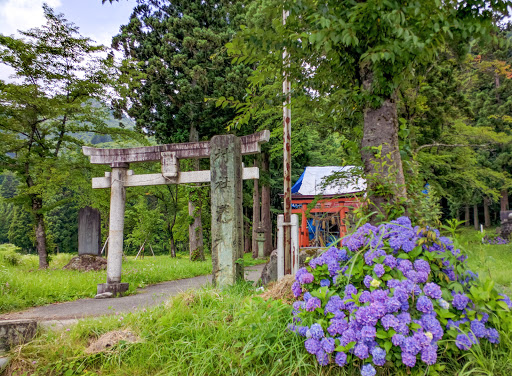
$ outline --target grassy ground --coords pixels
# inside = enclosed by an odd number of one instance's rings
[[[492,278],[501,290],[507,294],[512,295],[512,244],[498,245],[482,244],[482,234],[472,229],[462,228],[457,236],[457,240],[459,241],[461,248],[465,251],[468,256],[468,265],[473,272],[478,273],[480,278]],[[490,229],[483,234],[493,236],[494,230]]]
[[[68,254],[53,255],[49,270],[38,270],[38,261],[36,256],[16,254],[10,246],[2,245],[0,249],[0,313],[57,302],[68,301],[86,297],[95,297],[97,284],[105,282],[106,278],[106,272],[82,272],[61,269],[74,255]],[[158,256],[135,260],[129,255],[123,263],[123,282],[130,282],[130,287],[129,293],[134,293],[136,288],[164,281],[174,280],[210,274],[212,268],[211,257],[203,262],[190,262],[187,255],[180,255],[176,259],[168,256]],[[259,260],[252,260],[249,253],[244,256],[244,264],[249,265],[260,262]]]
[[[316,360],[304,350],[302,338],[285,330],[291,316],[291,307],[276,301],[265,302],[255,296],[254,288],[244,283],[223,291],[207,289],[185,293],[174,298],[165,306],[160,306],[145,312],[133,313],[121,318],[115,316],[105,317],[99,320],[81,320],[76,326],[57,332],[46,332],[19,351],[14,351],[10,375],[186,375],[342,375],[359,376],[361,363],[356,362],[341,369],[337,366],[319,367]],[[512,346],[509,337],[502,334],[502,344],[497,347],[484,346],[463,358],[450,360],[440,358],[438,362],[445,368],[438,375],[446,376],[485,375],[508,376],[512,373]],[[85,350],[90,343],[106,332],[126,329],[132,331],[140,337],[139,343],[123,343],[102,353],[88,354]],[[379,375],[398,376],[431,374],[424,365],[420,369],[404,372],[389,368],[380,371]]]
[[[136,312],[121,318],[114,316],[97,319],[81,320],[76,326],[57,332],[42,333],[34,342],[12,352],[13,359],[8,375],[196,375],[335,375],[359,376],[361,364],[356,362],[341,369],[335,366],[319,367],[315,359],[305,351],[302,338],[285,330],[291,319],[291,307],[278,301],[265,302],[257,296],[257,291],[249,284],[240,284],[222,291],[211,288],[184,293],[172,299],[169,303],[144,312]],[[378,376],[418,376],[423,375],[458,376],[481,375],[510,376],[512,372],[512,334],[501,332],[501,344],[494,346],[485,341],[458,359],[446,359],[440,354],[438,360],[443,369],[437,374],[426,367],[405,371],[388,368],[379,370]],[[469,252],[469,265],[484,278],[489,272],[505,291],[511,288],[512,273],[506,273],[512,266],[511,246],[482,245],[476,233],[463,231],[458,240]],[[97,354],[88,354],[85,350],[90,343],[106,332],[125,329],[132,331],[140,337],[140,341],[134,344],[122,343],[105,352]]]

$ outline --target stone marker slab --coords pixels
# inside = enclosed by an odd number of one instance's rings
[[[212,138],[210,142],[211,153],[210,157],[211,185],[211,230],[212,242],[213,284],[220,287],[234,284],[236,280],[243,278],[243,265],[239,262],[243,257],[243,222],[242,199],[242,165],[241,142],[239,138],[234,135],[220,135]]]
[[[79,255],[92,255],[99,256],[101,249],[101,216],[99,210],[90,207],[86,207],[79,210],[78,219],[78,251]]]
[[[37,331],[37,322],[34,320],[5,320],[0,322],[0,353],[8,350],[12,347],[29,342],[35,335]]]

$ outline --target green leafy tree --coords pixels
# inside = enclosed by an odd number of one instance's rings
[[[242,98],[250,69],[243,65],[232,65],[224,47],[244,19],[244,1],[205,0],[180,0],[168,2],[150,0],[138,3],[133,12],[129,24],[121,27],[121,33],[114,38],[114,46],[123,50],[126,58],[121,68],[119,91],[123,98],[118,101],[118,106],[127,110],[128,114],[136,119],[138,128],[155,135],[158,142],[195,142],[223,132],[227,124],[234,116],[234,110],[230,108],[218,108],[207,98],[230,97]],[[204,259],[201,210],[206,194],[203,189],[189,187],[189,213],[190,219],[189,238],[191,259]],[[199,169],[199,161],[195,160],[188,168]]]
[[[406,199],[405,179],[399,147],[399,127],[397,105],[399,87],[418,65],[435,59],[449,41],[459,49],[468,39],[487,36],[494,19],[507,15],[507,1],[474,1],[444,2],[437,0],[413,1],[368,1],[362,2],[331,0],[322,2],[293,0],[282,2],[263,0],[254,2],[247,18],[248,26],[228,49],[242,61],[259,65],[250,81],[256,89],[266,86],[268,81],[287,73],[292,83],[292,91],[296,96],[309,97],[316,102],[322,97],[354,119],[362,118],[363,126],[360,152],[366,175],[369,181],[370,200],[375,210],[385,216],[387,204],[395,202],[400,203]],[[289,13],[285,27],[281,22],[281,13],[275,11],[284,7]],[[249,100],[239,109],[249,112],[256,107]],[[288,58],[283,65],[281,51],[287,47]],[[261,97],[261,92],[253,88],[252,93],[256,98]]]
[[[34,217],[36,246],[38,251],[40,268],[48,267],[45,221],[47,196],[56,196],[76,173],[74,165],[79,158],[79,146],[83,143],[77,135],[83,132],[111,133],[103,121],[106,114],[105,109],[96,105],[91,99],[99,100],[105,96],[106,85],[110,82],[112,72],[110,68],[112,58],[102,59],[97,55],[105,52],[105,47],[93,45],[91,40],[79,35],[77,27],[67,21],[62,14],[56,14],[45,4],[44,9],[46,23],[43,27],[21,32],[22,38],[0,35],[0,62],[14,69],[14,81],[7,83],[0,80],[0,132],[2,139],[0,147],[0,166],[15,173],[20,182],[18,194]],[[52,202],[52,207],[58,206]]]
[[[22,206],[15,206],[13,212],[8,232],[8,241],[20,248],[25,252],[29,253],[35,249],[34,228],[34,219],[30,212],[29,212]]]

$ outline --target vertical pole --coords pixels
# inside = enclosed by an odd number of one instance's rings
[[[299,222],[297,214],[291,214],[291,246],[292,274],[294,274],[298,271],[299,267]]]
[[[292,272],[291,267],[291,233],[290,229],[291,211],[291,108],[290,85],[287,70],[284,71],[283,92],[285,99],[283,106],[283,161],[284,199],[284,221],[286,224],[284,227],[284,235],[283,239],[284,245],[284,273],[289,274]],[[288,54],[286,46],[283,51],[283,63],[285,67],[289,67]],[[283,9],[283,25],[285,25],[289,12]]]
[[[117,283],[121,282],[121,275],[123,248],[124,216],[125,210],[126,191],[124,184],[126,177],[127,168],[120,168],[116,167],[112,169],[111,178],[111,194],[110,209],[109,232],[109,236],[107,266],[107,283]]]
[[[98,285],[97,290],[98,295],[105,293],[110,293],[115,296],[128,290],[129,283],[121,283],[123,247],[123,241],[124,221],[126,194],[126,189],[124,185],[127,174],[128,164],[124,163],[117,163],[112,165],[111,180],[111,192],[110,209],[108,247],[107,264],[107,283]]]
[[[277,280],[280,280],[284,275],[284,228],[283,224],[284,220],[284,215],[279,214],[277,218]]]

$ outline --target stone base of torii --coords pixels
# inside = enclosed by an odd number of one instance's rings
[[[239,261],[243,256],[242,179],[259,179],[259,171],[257,167],[247,168],[242,167],[242,155],[256,154],[261,152],[260,145],[269,141],[270,132],[266,130],[249,136],[237,137],[233,135],[224,135],[214,136],[211,141],[119,149],[102,149],[83,146],[84,155],[89,156],[91,163],[110,165],[113,171],[105,173],[105,177],[92,179],[93,188],[111,188],[108,253],[107,260],[107,282],[98,285],[98,295],[106,293],[116,296],[127,291],[128,283],[121,283],[126,192],[126,187],[137,186],[210,182],[211,188],[212,245],[213,285],[224,286],[234,284],[237,279],[243,278],[243,267]],[[179,171],[179,159],[194,159],[210,157],[210,170],[185,172]],[[129,168],[129,164],[149,161],[161,161],[161,174],[134,175]]]

